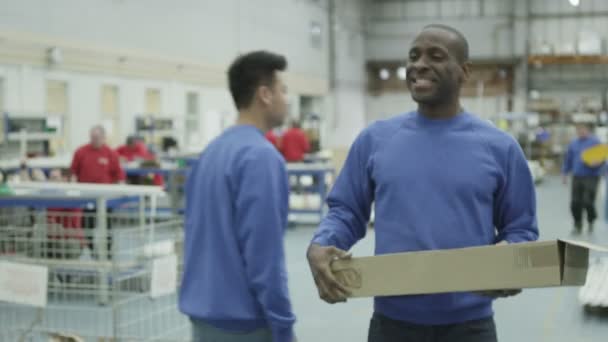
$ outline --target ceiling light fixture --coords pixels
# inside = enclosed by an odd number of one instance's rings
[[[390,73],[388,69],[384,68],[379,71],[379,76],[381,80],[388,80],[390,77]]]
[[[407,72],[405,67],[402,66],[397,69],[397,75],[399,79],[404,80],[407,78]]]

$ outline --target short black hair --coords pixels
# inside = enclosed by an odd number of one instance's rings
[[[228,78],[230,91],[237,109],[247,108],[251,103],[258,87],[262,85],[271,86],[274,81],[274,73],[277,71],[284,71],[287,67],[287,62],[284,56],[266,51],[255,51],[239,56],[231,65],[228,71]]]
[[[469,59],[469,45],[467,40],[461,32],[454,28],[450,26],[441,24],[431,24],[424,27],[423,30],[430,29],[437,29],[446,31],[456,36],[459,51],[458,52],[458,57],[461,62],[467,62]]]

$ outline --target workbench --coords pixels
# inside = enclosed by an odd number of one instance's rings
[[[325,181],[327,175],[335,176],[335,168],[330,163],[324,162],[303,162],[301,163],[287,163],[287,170],[288,176],[300,177],[303,176],[310,176],[317,180],[312,186],[301,188],[305,192],[317,194],[321,200],[321,205],[317,208],[290,208],[290,215],[293,216],[314,214],[319,216],[319,221],[325,214],[326,209],[324,203],[329,188]],[[170,209],[172,213],[183,213],[183,185],[178,185],[178,178],[182,176],[186,178],[192,165],[197,161],[191,157],[186,159],[187,167],[183,168],[179,168],[176,166],[156,168],[150,168],[132,167],[129,165],[124,166],[125,174],[133,176],[137,175],[160,174],[164,177],[166,182],[165,187],[169,195]],[[39,160],[35,162],[28,161],[28,167],[33,168],[37,168],[47,172],[51,169],[56,168],[65,168],[69,167],[64,157],[52,160]],[[18,170],[18,166],[14,163],[13,168]]]
[[[169,208],[173,214],[181,212],[182,203],[180,193],[184,186],[178,184],[178,177],[187,175],[188,168],[179,168],[173,163],[164,167],[158,168],[144,168],[132,166],[133,164],[122,165],[127,176],[143,176],[151,174],[158,174],[162,175],[165,182],[165,189],[169,195]],[[47,174],[53,169],[69,169],[71,160],[69,157],[63,156],[64,157],[42,158],[36,158],[28,159],[26,163],[28,170],[39,169]],[[16,172],[20,170],[20,161],[15,160],[0,162],[0,167],[9,172]]]

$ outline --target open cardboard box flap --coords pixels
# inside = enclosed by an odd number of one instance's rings
[[[423,251],[380,255],[376,256],[337,260],[332,263],[332,270],[339,281],[350,289],[353,297],[388,296],[488,290],[533,288],[561,286],[578,286],[584,284],[588,268],[589,250],[608,252],[608,248],[580,241],[564,240],[555,240],[502,245],[482,246],[457,249]]]
[[[591,250],[600,252],[604,252],[608,253],[608,247],[606,247],[598,245],[583,241],[579,241],[566,239],[560,239],[557,241],[560,241],[566,244],[570,245],[579,246]]]

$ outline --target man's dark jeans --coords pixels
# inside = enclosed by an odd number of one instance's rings
[[[441,325],[434,325],[430,326],[413,324],[405,322],[393,320],[376,312],[371,321],[368,338],[368,342],[497,342],[495,323],[492,317],[457,324]]]

